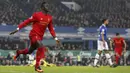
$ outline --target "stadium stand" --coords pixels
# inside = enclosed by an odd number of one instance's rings
[[[128,28],[130,27],[129,22],[130,24],[130,16],[129,12],[130,10],[128,4],[129,6],[129,1],[125,0],[97,0],[77,0],[56,0],[54,3],[52,0],[48,0],[49,4],[50,4],[50,8],[51,12],[49,12],[53,15],[54,23],[55,26],[68,26],[85,27],[96,27],[100,25],[100,20],[104,18],[109,18],[110,22],[110,23],[109,27],[122,28]],[[31,14],[36,11],[39,11],[39,6],[42,0],[36,1],[38,0],[20,0],[16,1],[12,0],[4,0],[6,1],[2,1],[6,4],[1,4],[0,6],[1,10],[0,8],[1,15],[0,13],[0,23],[4,23],[14,25],[16,25],[23,21],[25,19],[29,17],[30,17]],[[74,11],[66,7],[61,3],[62,1],[75,2],[81,6],[81,9],[78,11]]]

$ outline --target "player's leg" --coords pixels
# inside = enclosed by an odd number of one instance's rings
[[[35,50],[36,50],[37,45],[34,43],[32,43],[32,40],[29,48],[27,48],[20,50],[16,50],[16,56],[14,56],[14,60],[16,60],[16,58],[21,54],[25,54],[23,55],[30,54]]]
[[[111,67],[115,67],[112,61],[111,56],[108,50],[109,50],[108,47],[108,45],[106,41],[104,49],[105,55]]]
[[[43,71],[40,67],[40,61],[44,56],[45,49],[46,49],[43,45],[41,41],[37,41],[38,47],[36,54],[36,59],[35,70],[39,72],[43,72]]]
[[[115,59],[117,66],[119,63],[119,61],[122,54],[122,50],[120,50],[119,48],[115,50]]]
[[[14,60],[16,60],[16,58],[21,54],[25,54],[23,55],[30,54],[36,49],[35,44],[33,45],[31,45],[29,49],[27,48],[26,48],[22,50],[16,50],[16,56],[14,56]]]
[[[103,43],[102,42],[98,40],[97,42],[98,46],[97,44],[98,50],[98,51],[95,57],[94,63],[94,67],[98,65],[97,64],[98,62],[103,49],[102,50]]]
[[[27,54],[28,52],[28,48],[26,48],[22,50],[16,50],[16,56],[15,54],[14,59],[15,61],[17,57],[21,54]]]
[[[111,67],[113,64],[111,57],[111,56],[108,50],[104,50],[105,54],[106,57]]]
[[[16,58],[21,54],[25,54],[23,55],[30,54],[36,49],[37,45],[36,41],[36,37],[29,37],[30,39],[30,46],[31,47],[20,50],[16,50],[16,55],[14,56],[14,60],[16,60]]]
[[[40,67],[40,61],[44,55],[44,50],[45,48],[42,44],[42,42],[34,38],[34,41],[31,41],[31,44],[29,49],[18,50],[18,54],[30,54],[35,50],[38,48],[38,49],[36,53],[36,59],[35,70],[38,72],[43,72],[43,71]]]
[[[101,50],[98,50],[98,52],[95,57],[94,63],[94,67],[98,67],[97,64],[99,60],[100,56],[102,52]]]
[[[116,51],[115,56],[115,62],[118,66],[119,61],[119,57],[120,58],[118,53]]]
[[[126,53],[124,55],[123,53],[124,63],[125,67],[127,64],[127,57],[128,57]]]

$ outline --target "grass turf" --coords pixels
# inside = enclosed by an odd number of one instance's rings
[[[65,66],[67,67],[64,66],[62,67],[42,67],[43,70],[44,68],[44,73],[130,73],[130,66],[119,66],[116,68],[111,68],[108,66],[102,66],[99,68],[94,68],[90,66]],[[38,73],[34,71],[34,67],[24,66],[0,66],[0,73]]]

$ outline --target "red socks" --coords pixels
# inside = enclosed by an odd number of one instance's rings
[[[36,54],[36,63],[35,67],[38,67],[40,64],[40,60],[44,57],[45,49],[47,48],[44,47],[40,47],[42,48],[38,48]]]
[[[116,58],[116,64],[118,64],[119,60],[120,57],[118,56],[114,57]]]
[[[40,61],[41,57],[37,55],[40,55],[38,54],[39,52],[37,50],[36,58],[36,62],[35,66],[36,68],[40,65]]]

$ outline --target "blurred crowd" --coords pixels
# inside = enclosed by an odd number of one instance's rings
[[[5,1],[2,0],[0,3],[3,3],[1,4],[0,5],[1,10],[0,8],[1,13],[0,18],[0,23],[3,25],[8,25],[6,24],[11,25],[18,25],[21,21],[22,23],[23,19],[25,19],[28,15],[24,12],[22,8],[19,7],[17,2],[14,0],[3,0]]]
[[[56,44],[50,45],[49,43],[47,46],[47,44],[44,46],[48,47],[49,50],[86,50],[90,51],[93,50],[97,50],[97,40],[79,40],[81,41],[73,40],[67,41],[63,40],[62,42],[61,40],[61,45],[57,46]],[[25,39],[21,39],[18,37],[2,37],[1,35],[0,40],[0,49],[7,50],[12,50],[23,49],[29,46],[30,46],[30,41]],[[127,48],[125,49],[130,50],[130,45],[129,47],[130,41],[130,40],[127,39],[125,40],[127,44]]]
[[[80,50],[84,49],[83,42],[76,42],[78,43],[72,42],[63,42],[61,46],[60,47],[55,45],[47,45],[47,47],[51,50]]]
[[[3,66],[8,65],[24,65],[28,64],[27,61],[28,61],[28,57],[25,55],[20,55],[17,59],[17,61],[14,61],[13,58],[14,55],[13,55],[9,53],[6,57],[4,56],[0,56],[0,65],[5,65]]]
[[[25,48],[25,41],[24,40],[16,39],[12,38],[12,39],[8,37],[0,37],[0,49],[7,50],[12,50],[21,49]],[[13,44],[12,45],[12,43],[13,43]]]
[[[58,66],[93,66],[94,61],[94,57],[87,57],[78,55],[74,57],[70,56],[64,55],[63,54],[59,52],[60,53],[55,54],[57,55],[49,54],[47,55],[45,61],[49,63],[50,64],[54,64]],[[0,65],[5,65],[3,66],[10,65],[31,65],[31,64],[35,59],[34,54],[32,58],[30,56],[32,55],[20,55],[15,62],[13,59],[13,56],[11,54],[7,54],[9,55],[5,57],[4,56],[0,56]],[[120,59],[119,65],[126,66],[126,65],[130,65],[130,54],[127,56],[122,56]],[[109,65],[109,64],[105,56],[106,55],[102,55],[99,62],[98,61],[98,65],[103,66]],[[111,56],[113,61],[114,63],[114,55]]]
[[[109,18],[110,22],[110,23],[109,27],[120,28],[129,28],[130,26],[130,13],[129,15],[130,8],[129,4],[130,5],[128,0],[56,0],[54,1],[50,0],[46,0],[50,5],[50,14],[54,15],[53,16],[54,21],[53,21],[55,26],[66,26],[83,27],[98,27],[101,23],[101,19],[105,18]],[[16,0],[18,1],[12,0],[2,0],[0,3],[3,3],[1,4],[0,5],[0,23],[4,25],[5,24],[9,24],[16,25],[23,21],[25,19],[31,16],[35,11],[39,11],[40,9],[40,5],[42,2],[42,0]],[[72,9],[67,8],[66,6],[61,3],[62,1],[73,2],[75,2],[81,6],[81,8],[79,11],[75,11]]]
[[[47,48],[48,46],[49,50],[80,50],[87,51],[85,50],[89,51],[93,50],[97,50],[97,40],[86,40],[84,41],[78,41],[80,42],[74,41],[66,42],[62,42],[62,45],[59,46],[55,45],[46,45]],[[126,50],[130,51],[128,50],[130,50],[130,45],[129,47],[130,41],[130,40],[126,40],[127,46]],[[108,41],[108,46],[110,46],[109,42]],[[114,48],[113,47],[113,49],[114,49]]]

